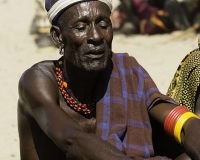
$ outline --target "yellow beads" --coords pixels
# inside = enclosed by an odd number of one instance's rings
[[[58,61],[59,65],[62,65],[64,63],[62,61]]]

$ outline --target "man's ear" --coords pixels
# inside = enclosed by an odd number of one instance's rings
[[[62,35],[59,27],[58,27],[54,25],[52,25],[50,31],[51,37],[53,41],[57,48],[59,48],[62,44]]]

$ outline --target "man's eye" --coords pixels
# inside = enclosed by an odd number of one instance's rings
[[[76,28],[80,31],[83,31],[87,28],[84,26],[80,27],[78,27]]]
[[[99,24],[99,25],[101,28],[106,29],[109,25],[107,22],[103,21],[102,20]]]
[[[75,27],[77,30],[82,31],[86,29],[87,27],[87,25],[83,24],[77,24]]]

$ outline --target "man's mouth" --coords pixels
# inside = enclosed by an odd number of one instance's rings
[[[91,58],[94,59],[98,59],[102,57],[105,51],[106,50],[102,47],[94,47],[96,48],[91,48],[86,54],[86,56]]]
[[[87,55],[86,56],[93,59],[98,59],[102,58],[102,57],[104,53],[105,52],[99,52],[94,51],[87,53]]]

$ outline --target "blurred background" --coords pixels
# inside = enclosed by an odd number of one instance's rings
[[[113,47],[113,51],[122,53],[126,52],[135,57],[138,61],[149,73],[162,93],[166,93],[170,83],[179,64],[186,54],[198,47],[199,26],[198,15],[197,12],[195,20],[188,19],[188,14],[184,15],[187,12],[182,12],[178,15],[173,15],[174,11],[172,6],[176,6],[175,10],[180,9],[179,3],[170,2],[160,7],[159,5],[153,5],[153,2],[144,1],[141,3],[138,1],[128,1],[127,5],[117,0],[113,0],[114,9],[112,17],[114,33]],[[17,126],[17,112],[18,90],[18,82],[21,75],[25,70],[37,62],[48,59],[58,59],[60,56],[57,49],[53,46],[48,34],[48,24],[45,20],[41,20],[44,15],[40,8],[43,7],[43,2],[41,6],[39,0],[0,0],[0,22],[1,26],[0,31],[0,90],[0,160],[19,160],[19,144]],[[140,4],[141,10],[136,11],[132,8]],[[176,19],[172,19],[171,17],[176,17]],[[149,4],[143,4],[143,2],[147,3]],[[190,4],[196,3],[196,1]]]

